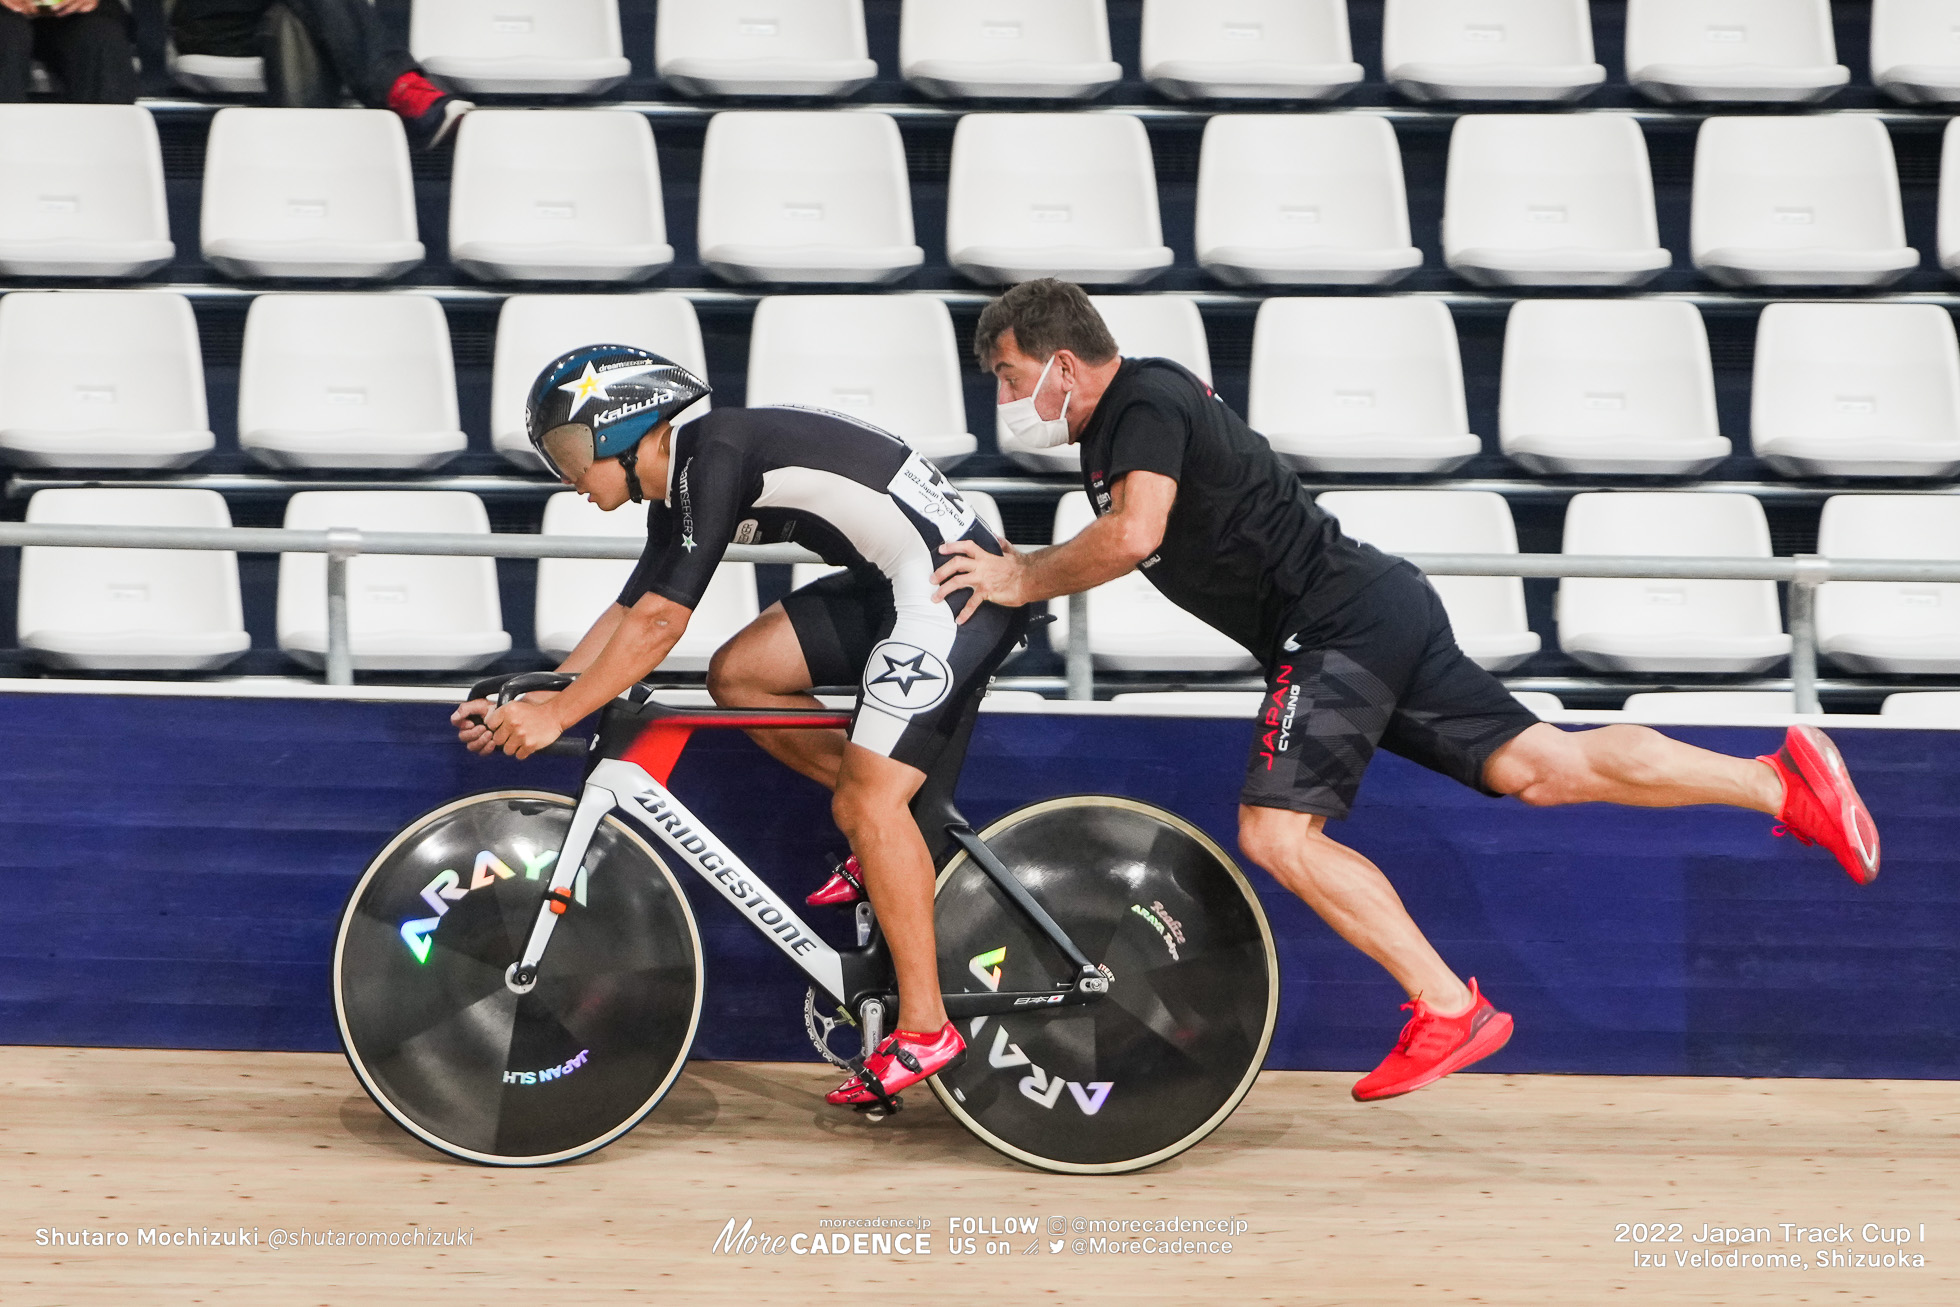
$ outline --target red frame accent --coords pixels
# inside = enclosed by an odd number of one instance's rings
[[[849,712],[824,713],[805,711],[770,713],[764,710],[745,710],[731,713],[705,712],[667,717],[650,723],[620,758],[638,766],[663,785],[667,783],[673,769],[695,729],[731,728],[748,730],[761,729],[839,729],[848,727],[852,717]]]

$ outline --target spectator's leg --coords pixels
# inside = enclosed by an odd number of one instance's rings
[[[282,2],[268,6],[261,27],[261,43],[265,65],[266,103],[277,107],[334,108],[340,105],[342,77],[328,62],[305,24]]]
[[[80,103],[134,104],[138,89],[129,34],[129,17],[118,0],[106,0],[90,12],[35,20],[34,46],[61,86],[64,100]]]
[[[401,75],[418,69],[405,47],[394,42],[376,17],[367,0],[281,0],[307,28],[348,90],[364,105],[371,108],[390,108],[390,91]]]
[[[33,20],[9,9],[0,9],[0,103],[19,103],[27,100],[34,45]]]

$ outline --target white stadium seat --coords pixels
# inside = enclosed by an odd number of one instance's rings
[[[1960,102],[1960,0],[1871,0],[1869,62],[1874,85],[1899,102],[1910,104],[1947,104]]]
[[[998,537],[1005,538],[1005,531],[998,506],[992,496],[982,491],[960,490],[960,494]],[[842,571],[843,568],[820,563],[797,563],[792,566],[791,587],[799,588],[823,576]],[[1019,655],[1009,654],[1009,661]]]
[[[1818,646],[1822,656],[1853,674],[1908,675],[1950,675],[1960,671],[1960,584],[1925,583],[1831,582],[1818,588],[1816,615]],[[1943,495],[1838,495],[1826,500],[1820,520],[1817,553],[1835,559],[1960,561],[1960,498]]]
[[[1918,251],[1907,246],[1894,154],[1885,126],[1877,118],[1847,112],[1782,118],[1710,117],[1704,120],[1697,137],[1690,238],[1696,267],[1724,286],[1829,286],[1874,287],[1888,285],[1918,265]]]
[[[1116,343],[1121,357],[1161,357],[1177,362],[1209,385],[1212,378],[1208,341],[1202,317],[1193,301],[1181,296],[1158,295],[1090,296]],[[1074,443],[1044,448],[1030,448],[1015,438],[997,417],[996,441],[999,451],[1019,465],[1033,472],[1076,474],[1080,469],[1080,446]]]
[[[204,54],[181,54],[172,46],[166,48],[166,65],[173,82],[196,94],[254,96],[266,93],[265,64],[261,56],[227,56]]]
[[[1130,114],[1021,114],[975,113],[962,116],[954,132],[948,192],[947,253],[951,266],[973,280],[991,285],[1051,276],[1089,284],[1136,285],[1154,278],[1174,261],[1163,241],[1153,158],[1142,122]]]
[[[1881,704],[1880,715],[1888,720],[1887,725],[1906,728],[1960,729],[1960,691],[1896,692],[1887,696]]]
[[[907,82],[931,98],[1010,98],[1089,99],[1121,80],[1121,66],[1112,59],[1105,0],[903,0],[899,52],[900,72]]]
[[[686,295],[676,292],[644,292],[612,295],[517,295],[506,298],[499,313],[491,383],[490,420],[493,447],[504,457],[532,472],[545,470],[529,441],[523,417],[529,391],[541,369],[563,354],[587,345],[605,343],[630,345],[659,354],[707,379],[706,355],[696,312]],[[709,411],[711,400],[706,395],[675,418],[681,425]]]
[[[1943,135],[1940,178],[1937,206],[1937,256],[1942,269],[1951,275],[1960,277],[1960,133],[1954,129],[1960,118],[1949,120]]]
[[[718,276],[735,283],[810,283],[886,284],[919,269],[925,255],[915,241],[907,165],[898,126],[889,115],[871,110],[716,113],[707,126],[700,175],[697,239],[702,264]]]
[[[423,295],[341,293],[337,294],[269,294],[256,297],[247,315],[239,376],[238,429],[240,448],[259,462],[278,468],[430,469],[464,451],[467,440],[461,428],[448,329],[440,302]]]
[[[1788,655],[1792,642],[1782,630],[1775,582],[1763,581],[1567,578],[1560,583],[1556,607],[1561,649],[1587,667],[1608,672],[1764,672]],[[1569,555],[1771,557],[1767,519],[1758,499],[1743,493],[1653,492],[1594,492],[1577,494],[1568,502],[1562,551]]]
[[[1829,0],[1626,0],[1625,65],[1629,82],[1649,98],[1665,103],[1706,102],[1816,102],[1830,97],[1849,82],[1849,70],[1837,62]]]
[[[1126,712],[1138,715],[1157,716],[1253,717],[1261,712],[1266,697],[1263,691],[1191,691],[1164,690],[1160,691],[1127,691],[1112,695],[1109,702]]]
[[[1386,0],[1383,24],[1383,62],[1386,79],[1402,94],[1419,101],[1570,101],[1583,97],[1604,82],[1605,70],[1595,59],[1588,0]]]
[[[937,295],[899,295],[766,297],[756,306],[750,340],[746,402],[751,406],[794,404],[831,410],[891,432],[945,469],[974,452],[978,441],[967,430],[961,361],[950,312]]]
[[[209,427],[198,329],[188,300],[170,291],[115,291],[16,292],[0,298],[0,460],[21,466],[79,468],[168,468],[186,465],[214,447]]]
[[[495,560],[488,557],[361,554],[348,562],[348,617],[353,668],[360,671],[474,671],[510,650],[510,636],[503,630]],[[478,496],[462,491],[302,491],[289,499],[283,524],[286,529],[316,531],[345,527],[367,532],[410,532],[489,535],[488,516]],[[327,649],[326,556],[318,552],[281,555],[276,607],[279,648],[306,667],[322,667]]]
[[[1420,490],[1325,492],[1315,502],[1338,520],[1344,534],[1396,555],[1427,553],[1517,554],[1518,548],[1511,508],[1500,494],[1482,491]],[[1541,638],[1529,629],[1522,580],[1516,577],[1437,577],[1430,580],[1443,602],[1459,647],[1477,664],[1491,671],[1511,670],[1540,650]]]
[[[227,107],[213,117],[205,155],[200,232],[203,259],[228,277],[382,279],[396,276],[422,262],[425,250],[419,239],[406,138],[400,117],[386,110]]]
[[[1270,298],[1261,305],[1255,322],[1247,419],[1288,465],[1303,471],[1420,473],[1451,471],[1481,451],[1481,441],[1469,431],[1460,354],[1450,310],[1437,300],[1393,297]]]
[[[1547,719],[1549,714],[1565,712],[1564,704],[1557,696],[1546,692],[1513,690],[1512,697],[1529,710],[1542,719]]]
[[[492,5],[479,0],[413,0],[409,28],[409,51],[425,70],[466,94],[596,95],[628,77],[632,66],[623,53],[618,0],[498,0]]]
[[[1628,696],[1620,710],[1626,718],[1643,723],[1676,723],[1683,724],[1743,721],[1758,718],[1774,718],[1796,715],[1794,696],[1791,691],[1682,691],[1678,692],[1638,692]]]
[[[1210,274],[1231,285],[1389,285],[1421,265],[1422,255],[1412,243],[1401,155],[1393,130],[1385,116],[1362,114],[1219,115],[1212,117],[1205,127],[1198,174],[1195,242],[1198,261]]]
[[[451,261],[471,276],[488,280],[640,282],[669,266],[675,253],[668,242],[654,136],[645,116],[623,109],[514,109],[473,111],[458,125],[450,195],[449,240]]]
[[[1088,642],[1095,668],[1116,671],[1248,672],[1256,668],[1256,661],[1241,645],[1161,595],[1141,572],[1135,570],[1088,591]],[[1057,502],[1052,541],[1058,544],[1072,538],[1092,521],[1095,515],[1084,492],[1071,491]],[[1048,628],[1050,645],[1056,651],[1066,650],[1068,639],[1068,600],[1060,598],[1049,603],[1058,620]]]
[[[1756,455],[1782,473],[1799,476],[1950,477],[1960,470],[1960,347],[1948,310],[1934,305],[1777,303],[1764,309],[1758,323],[1752,392],[1752,438]]]
[[[1149,85],[1168,97],[1183,101],[1214,99],[1315,100],[1337,97],[1361,81],[1365,72],[1352,56],[1346,0],[1143,0],[1140,69]]]
[[[535,616],[537,647],[550,657],[561,658],[572,650],[597,618],[615,601],[635,566],[632,560],[588,559],[544,559],[539,562]],[[681,638],[660,666],[659,671],[704,672],[717,648],[756,617],[759,612],[754,564],[725,562],[720,566]],[[547,501],[542,526],[544,535],[610,537],[646,540],[646,510],[629,506],[605,513],[577,493],[556,494]]]
[[[1498,414],[1501,450],[1515,462],[1535,473],[1598,475],[1695,475],[1711,468],[1732,453],[1731,442],[1720,434],[1710,350],[1701,312],[1691,303],[1656,300],[1524,300],[1512,304],[1506,324]]]
[[[747,0],[736,6],[724,0],[661,0],[655,15],[655,53],[657,74],[678,92],[690,96],[789,96],[842,97],[861,88],[877,76],[877,64],[868,57],[862,0]]]
[[[176,250],[170,238],[160,146],[152,115],[144,108],[124,105],[0,104],[0,212],[0,276],[137,277],[153,271],[171,260]]]
[[[1451,132],[1441,237],[1446,264],[1459,275],[1484,286],[1637,286],[1670,266],[1670,252],[1660,246],[1648,151],[1640,127],[1631,114],[1577,113],[1550,115],[1464,115]]]
[[[227,664],[250,647],[244,624],[236,556],[220,551],[29,547],[21,549],[17,618],[20,646],[50,665],[88,670],[209,671]],[[39,490],[27,504],[26,522],[44,524],[226,528],[233,525],[223,497],[211,490],[154,488],[79,488]]]

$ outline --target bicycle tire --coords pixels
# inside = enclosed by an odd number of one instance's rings
[[[1160,808],[1113,796],[1083,795],[1041,801],[1011,812],[980,833],[985,842],[1088,956],[1111,975],[1110,992],[1097,1003],[966,1020],[967,1058],[930,1082],[945,1108],[997,1151],[1046,1171],[1087,1174],[1134,1172],[1173,1157],[1205,1138],[1237,1108],[1263,1064],[1278,1013],[1278,966],[1269,925],[1255,893],[1230,856],[1195,826]],[[938,878],[935,907],[942,986],[949,992],[1046,988],[1069,971],[1060,956],[963,852],[950,860]]]
[[[475,794],[444,804],[407,825],[372,861],[349,895],[335,938],[332,993],[344,1052],[360,1084],[383,1111],[419,1139],[452,1156],[492,1165],[537,1167],[598,1150],[629,1131],[660,1102],[684,1064],[698,1025],[703,987],[701,945],[691,910],[670,870],[641,834],[612,814],[596,830],[572,904],[559,919],[533,988],[519,995],[505,984],[505,972],[521,956],[576,804],[564,794],[507,789]]]

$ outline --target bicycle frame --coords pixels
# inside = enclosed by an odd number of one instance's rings
[[[830,946],[758,875],[668,789],[667,782],[693,730],[708,728],[767,729],[841,729],[849,725],[850,714],[827,710],[683,709],[648,701],[636,706],[619,704],[609,708],[592,746],[581,797],[523,953],[506,976],[513,989],[523,993],[536,983],[537,971],[559,917],[574,905],[572,888],[600,822],[611,812],[622,812],[706,881],[818,987],[847,1009],[893,995],[893,980],[888,949],[879,930],[859,949],[840,951]],[[950,846],[965,852],[1075,968],[1074,978],[1046,990],[944,994],[948,1015],[957,1018],[1093,1002],[1108,991],[1105,977],[951,807],[950,794],[977,710],[977,700],[946,752],[953,766],[937,766],[912,806],[937,864]]]

